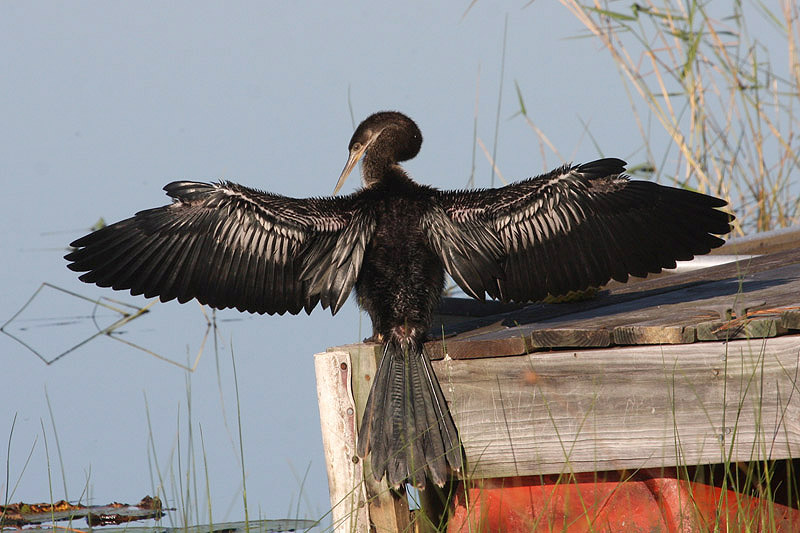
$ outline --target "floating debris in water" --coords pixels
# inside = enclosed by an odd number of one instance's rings
[[[77,518],[85,518],[91,527],[121,524],[139,520],[153,519],[157,520],[165,516],[165,511],[176,510],[172,508],[163,508],[161,500],[156,497],[145,496],[137,505],[114,502],[106,505],[90,506],[75,504],[62,500],[53,504],[45,503],[17,503],[4,506],[0,505],[0,528],[13,528],[18,531],[23,526],[37,525],[52,522],[73,520]],[[289,531],[307,530],[317,525],[319,521],[300,519],[275,519],[232,522],[178,527],[151,526],[104,528],[102,533],[243,533],[247,531],[251,533],[273,533]],[[25,527],[23,533],[52,533],[53,526],[46,527]]]
[[[53,503],[39,503],[29,504],[21,502],[0,507],[0,527],[20,527],[25,525],[40,524],[48,522],[72,520],[78,518],[85,518],[90,526],[95,526],[126,523],[133,521],[149,519],[159,519],[165,515],[160,499],[146,496],[137,504],[133,505],[114,502],[106,505],[94,506],[87,506],[79,504],[72,504],[63,500]]]

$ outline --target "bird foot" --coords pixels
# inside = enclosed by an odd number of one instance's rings
[[[381,344],[385,341],[383,337],[380,333],[376,333],[371,336],[363,339],[364,344],[365,343],[376,343]]]

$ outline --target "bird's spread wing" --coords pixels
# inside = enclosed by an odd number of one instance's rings
[[[105,287],[130,290],[133,295],[158,296],[163,302],[177,298],[182,303],[194,298],[215,308],[229,308],[258,313],[297,313],[304,309],[308,312],[320,302],[335,313],[348,297],[360,269],[365,247],[374,229],[374,222],[355,210],[349,197],[296,199],[263,192],[226,182],[216,184],[182,181],[168,184],[164,189],[174,201],[169,205],[139,212],[133,217],[103,228],[71,243],[75,250],[66,256],[71,270],[85,272],[79,279]]]
[[[718,236],[729,232],[732,215],[718,209],[726,205],[724,200],[690,191],[627,178],[623,175],[625,163],[618,159],[604,159],[577,166],[564,166],[547,174],[498,189],[440,192],[439,205],[447,218],[429,226],[444,228],[449,224],[459,229],[448,237],[429,230],[432,245],[455,280],[467,293],[480,298],[486,293],[501,300],[524,302],[605,284],[610,278],[625,282],[629,275],[642,276],[675,266],[675,260],[688,260],[724,243]],[[489,257],[500,265],[501,275],[483,276],[465,275],[487,263]],[[479,252],[455,254],[451,250],[472,250]]]
[[[483,299],[485,291],[489,291],[492,296],[491,288],[496,286],[496,279],[504,277],[500,259],[504,256],[503,243],[492,227],[481,218],[465,217],[460,220],[454,220],[443,207],[437,206],[425,212],[421,222],[431,246],[439,256],[445,269],[462,289],[475,298]]]

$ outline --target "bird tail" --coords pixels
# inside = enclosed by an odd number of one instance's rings
[[[370,451],[372,468],[375,479],[380,481],[385,473],[390,486],[398,487],[407,481],[420,488],[424,488],[426,475],[440,488],[447,481],[447,464],[454,472],[462,468],[461,448],[453,421],[429,358],[418,341],[392,337],[383,345],[383,352],[365,408],[358,439],[358,456],[365,457]]]

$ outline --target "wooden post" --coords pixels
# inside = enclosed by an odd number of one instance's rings
[[[369,504],[369,518],[378,533],[384,532],[409,531],[410,515],[408,501],[405,495],[400,495],[390,490],[384,478],[381,482],[376,482],[372,473],[370,457],[363,461],[364,484]],[[352,392],[356,408],[358,427],[360,426],[364,410],[377,366],[381,346],[376,344],[356,344],[345,347],[350,353],[353,364]]]
[[[356,455],[356,416],[351,387],[351,361],[350,354],[344,350],[315,354],[315,366],[323,443],[328,475],[334,529],[338,533],[360,532],[369,533],[369,523],[362,480],[363,476],[361,463],[352,460]]]
[[[334,526],[337,532],[369,532],[371,524],[376,532],[409,531],[410,515],[407,498],[390,490],[385,480],[376,483],[372,474],[369,459],[361,460],[356,453],[357,432],[377,365],[376,361],[380,346],[369,344],[357,344],[337,348],[333,351],[314,355],[323,442],[327,465]]]

